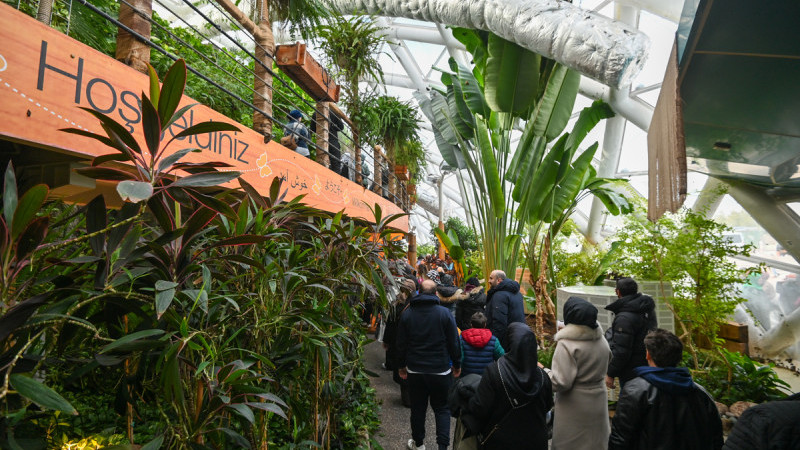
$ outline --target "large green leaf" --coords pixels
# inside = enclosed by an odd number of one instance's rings
[[[153,100],[154,105],[158,105],[158,115],[161,119],[161,127],[165,128],[173,116],[182,98],[187,76],[185,61],[179,58],[171,67],[166,75],[160,91],[160,97]]]
[[[232,131],[241,131],[237,126],[224,122],[201,122],[183,130],[173,138],[176,139],[183,137],[213,132]]]
[[[566,174],[559,180],[558,185],[553,191],[554,199],[551,207],[544,216],[544,221],[550,223],[560,216],[572,206],[580,192],[586,188],[588,170],[599,144],[595,143],[582,153],[570,166]]]
[[[567,148],[577,148],[581,143],[585,137],[601,120],[613,117],[614,113],[610,106],[601,100],[595,100],[591,106],[585,108],[581,111],[577,120],[573,126],[572,130],[566,144]]]
[[[20,395],[43,407],[64,412],[73,415],[78,415],[78,413],[70,403],[55,391],[36,380],[21,374],[12,374],[9,379],[12,386]]]
[[[159,104],[160,90],[159,82],[159,78],[157,73],[154,67],[148,63],[147,65],[148,69],[149,81],[149,87],[150,99],[153,104]]]
[[[489,117],[491,113],[489,106],[486,101],[482,87],[471,70],[462,64],[457,64],[451,57],[451,66],[455,66],[454,68],[457,74],[457,84],[461,92],[465,106],[467,107],[467,112],[480,115],[485,118]]]
[[[113,350],[118,349],[128,344],[130,344],[140,340],[156,336],[160,336],[164,334],[164,330],[158,329],[148,329],[128,334],[102,348],[99,353],[107,353]]]
[[[533,114],[534,128],[534,133],[539,136],[546,136],[548,141],[554,139],[560,135],[569,121],[578,91],[580,79],[580,73],[568,69],[564,66],[557,64],[551,74],[543,95],[536,107]]]
[[[117,186],[117,191],[123,201],[128,201],[134,203],[148,200],[153,194],[153,187],[150,183],[127,180],[125,181],[121,181]]]
[[[485,91],[487,104],[496,112],[521,114],[528,110],[536,100],[539,82],[538,78],[541,56],[511,42],[490,33],[488,44],[488,55],[485,72]]]
[[[13,216],[12,224],[10,223],[12,234],[11,232],[12,239],[16,239],[29,224],[44,203],[48,193],[48,185],[40,184],[33,187],[26,192],[19,201]]]
[[[230,172],[211,172],[195,174],[180,178],[173,183],[172,186],[212,187],[221,185],[237,178],[242,174],[237,171],[232,171]]]
[[[151,155],[157,155],[160,149],[161,135],[162,135],[161,122],[155,106],[144,94],[142,97],[142,127],[147,147]]]
[[[170,281],[160,280],[155,282],[155,297],[157,317],[160,318],[163,313],[168,309],[174,298],[178,283]]]
[[[542,213],[543,203],[547,194],[553,190],[555,186],[560,163],[565,153],[565,143],[568,136],[564,135],[557,141],[543,159],[541,163],[536,169],[532,177],[528,190],[521,193],[521,201],[516,213],[518,218],[529,223],[533,223],[542,219]]]
[[[505,196],[504,187],[501,182],[495,157],[490,140],[490,136],[487,128],[482,120],[477,120],[476,138],[480,155],[480,160],[484,169],[486,185],[491,202],[491,207],[496,218],[501,218],[506,213],[505,208]]]
[[[13,229],[13,220],[15,212],[17,208],[18,198],[18,194],[16,182],[16,178],[12,162],[9,160],[5,173],[3,199],[3,214],[6,224],[9,229]]]

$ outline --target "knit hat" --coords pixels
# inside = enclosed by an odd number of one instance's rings
[[[431,270],[427,272],[427,278],[428,278],[436,283],[437,285],[441,285],[441,281],[439,275],[439,273],[435,270]]]
[[[289,116],[290,117],[296,120],[299,120],[303,118],[303,114],[300,110],[296,109],[294,109],[288,114]]]

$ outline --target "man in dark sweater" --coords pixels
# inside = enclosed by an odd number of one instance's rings
[[[655,329],[657,325],[654,300],[649,296],[638,292],[638,284],[631,278],[619,278],[616,287],[617,300],[604,308],[615,314],[611,327],[607,330],[605,335],[612,352],[612,358],[609,364],[606,380],[606,384],[609,389],[614,389],[614,378],[619,378],[621,386],[636,376],[633,371],[637,367],[647,365],[645,354],[644,338],[648,331]]]
[[[608,450],[720,450],[723,445],[722,426],[717,407],[709,394],[699,385],[694,383],[688,369],[675,367],[682,359],[683,346],[679,338],[665,329],[656,329],[648,334],[645,339],[647,365],[634,369],[636,377],[626,383],[620,394],[612,424]]]
[[[397,332],[398,365],[400,377],[408,380],[411,400],[411,424],[412,438],[408,442],[408,448],[412,450],[424,449],[425,425],[425,417],[429,400],[435,416],[437,442],[439,449],[448,449],[450,433],[450,413],[447,401],[447,395],[454,377],[458,377],[461,371],[457,329],[453,315],[447,309],[440,305],[436,292],[436,283],[431,280],[426,280],[422,282],[420,294],[411,299],[410,306],[402,315]]]

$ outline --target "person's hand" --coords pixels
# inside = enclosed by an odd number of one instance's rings
[[[398,369],[398,375],[399,375],[401,379],[406,380],[408,376],[408,373],[406,368],[405,367],[403,368]]]
[[[606,375],[606,380],[605,378],[607,388],[609,389],[613,389],[615,388],[614,379],[613,377],[607,376]]]
[[[452,372],[454,377],[458,378],[459,377],[460,377],[461,372],[461,368],[453,368]]]
[[[544,368],[543,364],[541,362],[537,362],[538,367],[540,368]]]

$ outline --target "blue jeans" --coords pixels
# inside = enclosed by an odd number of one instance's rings
[[[429,399],[434,413],[436,428],[436,442],[440,448],[445,448],[449,445],[450,425],[450,412],[447,402],[448,393],[453,381],[452,374],[442,375],[423,374],[409,373],[408,377],[411,405],[410,420],[413,440],[419,445],[423,443],[425,436],[425,418]]]

